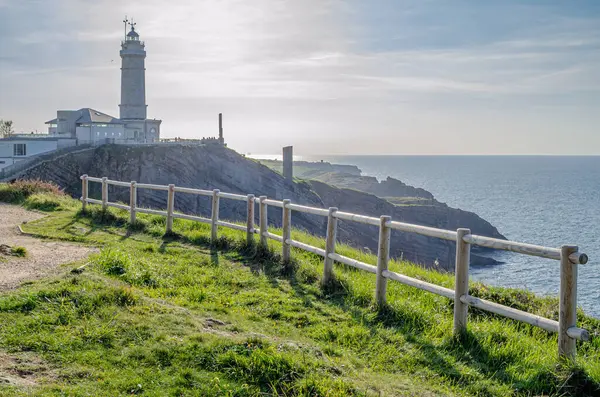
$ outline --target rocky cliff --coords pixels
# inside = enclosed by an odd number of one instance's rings
[[[342,188],[346,188],[370,193],[380,197],[406,197],[423,199],[428,200],[434,200],[434,196],[426,190],[421,188],[417,188],[406,184],[396,179],[390,177],[380,182],[375,177],[365,176],[358,176],[346,174],[332,173],[328,173],[322,175],[317,178],[312,178],[331,185]]]
[[[374,177],[362,175],[362,171],[357,166],[351,165],[333,164],[326,162],[318,162],[294,161],[294,176],[302,179],[317,180],[337,187],[357,190],[373,194],[379,197],[391,197],[416,198],[428,200],[434,200],[434,196],[426,190],[408,185],[399,180],[390,177],[380,182]],[[282,170],[282,162],[277,160],[260,160],[261,163],[279,172]]]
[[[352,176],[361,176],[362,171],[356,165],[334,164],[323,161],[318,162],[300,161],[293,161],[294,171],[294,176],[305,179],[313,179],[327,173],[342,174]],[[282,161],[276,160],[260,159],[259,162],[281,173],[282,173],[283,165]]]
[[[124,181],[135,180],[142,183],[167,184],[206,189],[219,189],[225,192],[244,194],[266,195],[274,199],[290,199],[296,203],[320,207],[336,206],[342,210],[373,216],[388,214],[397,220],[443,228],[470,227],[474,233],[502,238],[495,228],[475,214],[443,206],[398,206],[375,195],[348,189],[337,188],[318,181],[294,183],[288,182],[278,173],[256,161],[250,160],[229,149],[218,146],[201,146],[184,144],[145,146],[106,145],[43,163],[21,175],[22,179],[35,178],[54,181],[75,196],[79,196],[81,187],[79,176],[84,174]],[[429,266],[437,259],[441,267],[450,269],[454,259],[454,243],[406,233],[392,233],[392,254]],[[377,245],[377,231],[374,227],[346,222],[339,222],[339,240],[361,248],[366,247],[374,251]],[[181,193],[176,193],[175,210],[208,216],[210,212],[209,198]],[[326,223],[325,218],[299,213],[293,213],[293,225],[318,235],[324,235]],[[138,193],[138,205],[156,208],[166,208],[166,192],[140,189]],[[222,219],[245,220],[245,203],[222,199],[220,213]],[[129,194],[127,188],[109,186],[109,200],[128,202]],[[277,225],[281,224],[281,209],[269,208],[269,221]],[[100,197],[100,184],[90,183],[90,196]],[[472,258],[476,264],[479,260],[475,254]]]
[[[398,206],[386,200],[371,194],[350,189],[339,188],[317,181],[310,181],[312,188],[321,198],[325,207],[334,206],[342,211],[357,213],[377,217],[383,214],[390,215],[393,220],[444,229],[455,230],[460,227],[469,227],[473,233],[498,238],[504,238],[495,227],[474,213],[456,209],[443,205],[408,205]],[[401,257],[430,267],[437,259],[442,269],[453,270],[449,267],[453,266],[455,254],[455,243],[447,241],[414,234],[392,231],[391,246],[390,252],[393,257]],[[362,234],[361,241],[370,249],[377,246],[378,235],[373,226],[365,226],[351,222],[344,222],[344,227],[339,229],[339,237],[343,241]],[[494,264],[496,261],[477,254],[486,251],[473,248],[472,263],[481,265]]]

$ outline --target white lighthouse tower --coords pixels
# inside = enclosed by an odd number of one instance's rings
[[[123,21],[125,24],[125,32],[128,24],[130,28],[121,44],[120,56],[122,60],[121,73],[121,90],[120,119],[125,123],[125,127],[127,138],[140,142],[158,142],[160,135],[160,128],[161,120],[151,119],[147,119],[147,109],[145,93],[145,62],[146,54],[144,42],[140,40],[139,34],[135,30],[135,23],[126,19]]]

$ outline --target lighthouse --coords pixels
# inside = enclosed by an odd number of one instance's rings
[[[77,110],[58,110],[56,118],[45,122],[48,126],[48,134],[61,142],[56,144],[57,149],[68,145],[116,143],[114,144],[160,143],[160,131],[162,120],[148,119],[145,91],[145,62],[146,54],[144,42],[140,41],[139,35],[135,28],[136,24],[125,17],[124,22],[124,38],[121,42],[121,102],[119,106],[120,114],[118,118],[91,108],[81,108]],[[23,153],[35,154],[40,153],[35,147],[30,145],[28,149],[18,149]],[[45,150],[51,149],[51,144],[41,146],[41,140],[38,148]]]
[[[124,22],[126,35],[121,43],[120,55],[121,59],[121,102],[119,106],[120,115],[119,117],[125,124],[125,129],[129,138],[135,141],[150,143],[159,141],[161,120],[151,119],[147,119],[147,110],[145,90],[145,60],[146,56],[145,45],[135,28],[136,23],[125,18]],[[126,31],[129,26],[129,32]]]
[[[129,22],[131,29],[121,44],[120,56],[122,60],[121,73],[121,90],[120,119],[133,119],[146,120],[147,108],[145,97],[145,62],[146,54],[144,42],[140,41],[139,35],[135,30],[135,23]]]

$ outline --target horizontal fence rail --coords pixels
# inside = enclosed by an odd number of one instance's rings
[[[468,229],[461,228],[455,231],[393,221],[389,216],[373,217],[339,211],[334,207],[327,209],[295,204],[286,199],[281,201],[251,194],[245,195],[221,192],[217,189],[206,190],[170,185],[160,185],[112,180],[82,175],[82,207],[85,212],[88,203],[101,205],[103,209],[112,207],[130,211],[130,222],[134,223],[138,212],[167,217],[166,232],[172,231],[173,219],[176,218],[211,224],[211,242],[215,242],[218,237],[218,226],[245,232],[248,244],[255,244],[254,234],[258,234],[261,247],[268,248],[268,239],[282,243],[282,261],[289,261],[292,247],[324,257],[324,269],[321,283],[326,286],[333,278],[333,263],[337,262],[376,275],[375,300],[380,306],[386,303],[387,280],[391,280],[454,300],[454,335],[460,335],[466,331],[468,308],[472,307],[535,326],[550,332],[558,333],[558,353],[560,358],[574,359],[576,352],[575,340],[586,341],[591,338],[587,330],[577,327],[576,314],[577,266],[588,263],[588,256],[578,251],[576,246],[563,245],[560,249],[475,235]],[[469,271],[470,253],[472,245],[560,261],[559,321],[549,319],[469,295]],[[388,270],[391,229],[456,242],[455,281],[454,290]],[[379,240],[377,254],[377,266],[338,254],[335,250],[338,220],[375,226],[379,228]],[[324,249],[291,239],[292,211],[321,216],[327,218],[327,231]],[[211,217],[207,218],[174,212],[174,197],[176,192],[211,197]],[[219,219],[220,198],[247,202],[247,217],[245,226]],[[167,192],[167,211],[137,207],[137,189],[163,190]],[[267,213],[268,206],[282,209],[282,236],[269,231]],[[108,201],[108,185],[130,188],[130,205]],[[101,200],[89,198],[89,182],[102,183]],[[258,204],[259,226],[254,225],[255,208]]]
[[[464,241],[470,244],[488,248],[503,250],[534,256],[557,260],[561,261],[561,249],[551,248],[535,245],[504,240],[469,234],[463,237]],[[570,254],[569,259],[573,264],[586,264],[588,260],[587,254],[576,252]]]

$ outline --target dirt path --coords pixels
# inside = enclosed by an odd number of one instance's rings
[[[19,206],[9,205],[0,203],[0,244],[25,247],[27,251],[27,257],[22,258],[0,254],[0,291],[17,287],[20,283],[45,276],[57,271],[59,265],[76,261],[84,258],[96,249],[64,242],[45,241],[21,234],[18,229],[18,225],[41,218],[45,215],[25,210]]]

